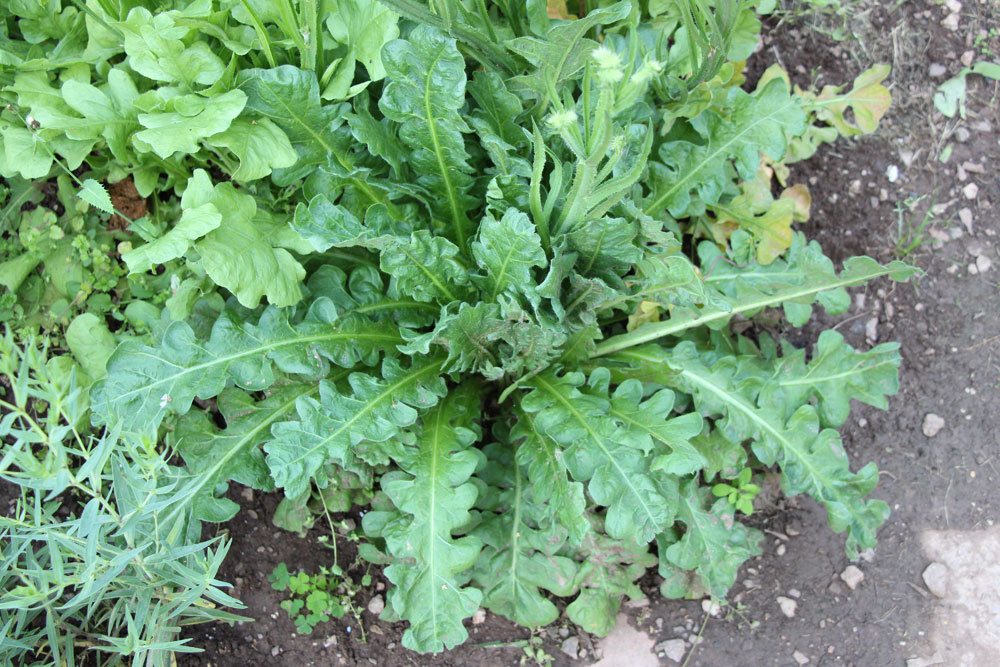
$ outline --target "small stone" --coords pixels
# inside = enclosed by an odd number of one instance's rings
[[[485,623],[486,617],[486,610],[482,608],[478,608],[472,617],[472,625],[481,625]]]
[[[897,165],[890,165],[886,171],[886,175],[890,183],[894,183],[898,180],[899,176],[899,169]]]
[[[800,651],[794,651],[792,656],[795,661],[798,665],[805,665],[809,663],[809,658],[804,654]]]
[[[878,317],[873,317],[868,320],[865,327],[866,337],[869,342],[873,343],[878,341]]]
[[[564,638],[568,637],[570,632],[568,628],[566,627],[560,627],[558,631],[558,635],[562,638]]]
[[[976,258],[976,266],[979,274],[982,274],[988,271],[992,268],[992,262],[990,258],[984,255],[981,255]]]
[[[929,68],[929,76],[933,78],[938,78],[944,76],[947,72],[947,68],[943,64],[937,63],[932,63]]]
[[[338,644],[338,639],[336,635],[330,634],[323,642],[324,648],[329,648]]]
[[[929,591],[938,598],[943,598],[947,597],[949,572],[948,568],[943,564],[934,562],[927,567],[922,574],[923,580]]]
[[[966,67],[971,67],[975,56],[975,51],[971,50],[966,50],[962,55],[960,59],[961,63]]]
[[[252,488],[248,487],[241,488],[241,497],[248,502],[252,502],[254,499],[254,492]]]
[[[962,190],[963,194],[967,199],[972,200],[977,199],[979,191],[979,186],[975,183],[969,183]]]
[[[972,234],[973,214],[970,208],[961,208],[958,213],[960,222],[965,226],[968,233]]]
[[[382,613],[385,607],[385,603],[381,595],[375,595],[368,603],[367,608],[369,612],[376,616]]]
[[[719,615],[721,611],[721,606],[717,603],[711,600],[706,598],[701,601],[701,605],[704,613],[708,614],[714,617]]]
[[[563,653],[575,659],[578,657],[579,647],[579,636],[572,636],[563,641],[560,648]]]
[[[906,663],[906,667],[930,667],[944,664],[944,660],[939,653],[935,653],[931,658],[920,658],[920,657],[908,659]]]
[[[801,597],[801,593],[798,589],[792,588],[793,589],[789,589],[788,593],[789,597],[795,598],[797,599]]]
[[[776,555],[781,556],[785,555],[786,551],[786,546],[783,544],[779,544],[776,550]]]
[[[250,508],[247,513],[249,517],[253,520],[257,520],[259,517],[258,513],[254,510]]]
[[[840,575],[840,577],[851,590],[855,590],[860,583],[864,580],[865,576],[863,572],[854,565],[849,565]]]
[[[280,654],[282,650],[279,645],[274,647],[272,647],[270,652],[272,656],[272,657],[276,657]]]
[[[385,584],[380,581],[376,583],[376,590],[380,592],[385,590]]]
[[[958,142],[962,143],[966,143],[971,138],[971,134],[967,128],[963,127],[958,127],[955,132],[955,136]],[[964,178],[961,179],[964,180]]]
[[[945,420],[941,417],[933,413],[929,413],[925,416],[922,427],[922,431],[927,438],[934,437],[942,430],[945,425]]]
[[[687,645],[684,640],[675,638],[658,643],[655,647],[657,652],[662,652],[666,658],[676,663],[680,663],[683,659],[687,651]]]
[[[782,596],[778,596],[776,600],[782,612],[786,617],[791,618],[795,616],[797,608],[797,602],[790,598]]]

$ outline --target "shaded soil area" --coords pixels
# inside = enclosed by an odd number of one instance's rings
[[[766,531],[763,556],[746,565],[726,607],[711,617],[700,602],[682,603],[660,599],[652,573],[644,581],[649,600],[626,606],[623,631],[600,643],[569,625],[552,627],[536,637],[491,614],[470,629],[470,642],[458,650],[432,657],[413,654],[399,646],[403,625],[382,622],[367,610],[360,615],[366,641],[362,642],[358,619],[349,617],[319,626],[311,636],[298,636],[266,578],[279,562],[311,572],[332,562],[331,552],[313,537],[299,538],[271,526],[275,498],[234,494],[245,510],[227,527],[234,545],[220,578],[234,582],[255,623],[194,629],[190,637],[208,652],[179,658],[179,665],[518,665],[525,656],[525,647],[544,650],[558,664],[588,664],[604,655],[604,665],[674,664],[685,657],[690,665],[901,665],[960,664],[933,658],[942,629],[934,623],[940,602],[921,577],[933,557],[925,553],[921,535],[930,530],[970,531],[990,528],[996,519],[1000,431],[1000,183],[994,166],[1000,159],[1000,94],[994,84],[970,76],[967,119],[948,120],[936,113],[931,100],[936,86],[962,69],[962,58],[987,59],[989,49],[1000,53],[998,39],[986,31],[1000,24],[1000,7],[991,0],[969,0],[956,19],[948,6],[924,0],[898,3],[856,2],[846,24],[854,35],[844,42],[830,41],[802,22],[773,20],[756,65],[782,62],[799,85],[845,83],[876,61],[893,63],[894,108],[877,135],[854,143],[841,142],[793,169],[793,182],[808,182],[814,198],[813,218],[804,228],[838,261],[855,254],[870,254],[883,261],[902,256],[924,268],[925,277],[908,286],[875,285],[857,294],[850,315],[787,334],[800,345],[813,341],[821,329],[835,325],[856,347],[890,339],[902,342],[903,388],[886,413],[860,406],[844,431],[844,442],[856,466],[874,460],[883,472],[877,495],[888,502],[894,513],[880,533],[879,547],[849,568],[841,537],[828,530],[824,513],[809,500],[783,500],[755,521]],[[359,588],[356,600],[362,610],[381,590],[376,572],[371,586]],[[944,423],[933,437],[924,434],[929,413]],[[340,565],[347,567],[355,556],[349,545],[341,549]],[[637,649],[644,655],[626,657],[621,648]]]

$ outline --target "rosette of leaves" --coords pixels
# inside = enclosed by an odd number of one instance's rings
[[[822,334],[811,358],[777,334],[737,335],[727,325],[774,309],[793,327],[805,325],[815,307],[842,314],[850,304],[846,289],[882,277],[905,281],[914,273],[906,265],[852,257],[838,271],[818,246],[792,230],[793,216],[761,219],[776,201],[761,186],[762,165],[780,165],[792,143],[811,128],[808,109],[779,76],[744,91],[734,32],[751,9],[727,2],[715,13],[691,9],[650,20],[626,2],[592,10],[579,20],[551,20],[532,2],[527,9],[498,4],[485,16],[393,2],[404,15],[400,35],[380,50],[385,79],[346,108],[322,104],[315,74],[292,65],[244,70],[235,79],[255,117],[269,118],[303,143],[291,172],[305,179],[288,228],[311,248],[289,248],[308,269],[297,305],[248,308],[239,291],[208,332],[181,320],[168,324],[155,344],[127,341],[116,350],[92,396],[97,423],[152,435],[161,425],[192,473],[169,530],[194,531],[201,520],[224,521],[238,508],[218,492],[230,480],[281,493],[297,508],[346,479],[353,499],[374,495],[364,516],[365,558],[383,564],[390,583],[384,617],[408,621],[402,644],[423,652],[455,647],[468,637],[463,624],[481,606],[530,628],[546,625],[560,616],[552,597],[568,598],[568,618],[594,634],[609,632],[622,599],[641,595],[635,580],[657,564],[668,597],[725,596],[743,562],[759,552],[760,537],[712,487],[747,469],[778,468],[785,494],[809,494],[827,510],[832,529],[845,533],[848,554],[871,546],[889,508],[867,497],[878,479],[873,463],[853,472],[837,432],[853,399],[882,407],[897,388],[898,350],[892,343],[855,351],[835,331]],[[219,186],[188,209],[218,207]],[[214,398],[221,421],[191,407]]]

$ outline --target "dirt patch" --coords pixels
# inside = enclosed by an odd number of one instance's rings
[[[128,218],[127,220],[116,212],[110,219],[108,225],[111,230],[126,230],[131,222],[146,215],[148,211],[147,201],[138,192],[131,178],[127,178],[108,186],[109,194],[116,210]]]
[[[878,548],[854,565],[863,578],[847,576],[842,537],[829,532],[824,513],[806,498],[781,501],[781,510],[754,518],[766,533],[763,556],[744,566],[727,606],[708,618],[703,604],[661,600],[653,573],[643,580],[649,604],[626,606],[627,624],[650,639],[622,639],[641,648],[651,641],[662,665],[675,664],[670,655],[686,655],[690,665],[903,665],[909,659],[932,659],[939,647],[931,640],[939,599],[927,591],[921,576],[930,561],[920,546],[923,531],[988,529],[997,515],[998,454],[1000,450],[1000,260],[998,249],[1000,186],[993,166],[1000,161],[1000,117],[996,87],[971,77],[967,119],[946,120],[932,110],[934,88],[960,70],[964,53],[1000,52],[998,40],[987,33],[1000,9],[992,0],[968,3],[956,21],[943,5],[928,1],[885,3],[856,1],[855,39],[834,43],[789,20],[772,26],[756,63],[783,62],[799,85],[845,83],[876,61],[893,63],[894,108],[876,137],[824,148],[816,158],[793,168],[793,182],[808,182],[814,198],[813,218],[805,229],[838,261],[854,254],[870,254],[884,261],[903,255],[926,270],[925,278],[906,286],[875,285],[858,295],[848,317],[823,321],[789,335],[798,345],[811,343],[822,328],[835,326],[857,347],[883,340],[900,340],[904,359],[902,393],[892,401],[889,413],[858,407],[844,433],[844,443],[856,466],[875,460],[883,472],[877,495],[888,502],[894,513],[881,532]],[[331,562],[331,554],[311,536],[301,540],[269,525],[275,498],[257,496],[227,528],[235,543],[220,578],[234,582],[255,623],[194,629],[192,642],[208,649],[206,654],[178,658],[182,665],[518,665],[526,648],[544,650],[557,665],[587,664],[609,654],[608,647],[565,623],[533,635],[489,614],[481,625],[470,625],[470,643],[440,656],[418,656],[398,646],[403,624],[384,623],[364,612],[367,643],[361,642],[353,619],[324,625],[311,636],[298,636],[265,578],[279,561],[310,570]],[[928,412],[942,416],[945,426],[932,438],[921,427]],[[362,605],[379,592],[376,582],[358,597]],[[944,65],[945,73],[929,77],[932,64]]]

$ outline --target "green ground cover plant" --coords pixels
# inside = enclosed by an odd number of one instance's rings
[[[275,523],[302,532],[316,515],[363,510],[359,550],[390,582],[383,619],[407,621],[401,644],[420,653],[455,647],[467,639],[464,623],[481,607],[534,629],[565,615],[588,632],[606,635],[624,598],[642,595],[636,581],[655,566],[665,597],[723,599],[743,562],[759,553],[760,532],[740,519],[754,510],[755,476],[774,468],[787,495],[808,494],[824,507],[850,558],[872,546],[889,507],[868,497],[879,477],[874,463],[852,471],[838,433],[854,400],[883,408],[898,386],[896,344],[856,351],[834,330],[822,332],[809,355],[784,334],[809,322],[814,309],[843,314],[851,303],[846,289],[880,278],[907,281],[915,272],[905,264],[850,257],[840,269],[794,225],[809,220],[809,190],[790,182],[789,164],[812,156],[824,143],[873,132],[890,103],[884,66],[863,73],[850,85],[802,91],[776,66],[750,84],[743,73],[761,31],[757,3],[732,0],[610,2],[402,0],[169,1],[12,2],[0,30],[0,174],[5,179],[0,282],[10,358],[45,347],[33,371],[7,366],[0,475],[21,488],[16,518],[0,524],[17,548],[3,561],[2,590],[37,596],[36,617],[0,604],[0,658],[42,664],[79,651],[168,665],[183,623],[232,618],[222,608],[239,606],[214,578],[228,543],[211,528],[239,511],[225,493],[231,482],[283,495]],[[42,386],[71,387],[75,412],[58,417],[49,398],[21,399],[17,383],[51,369]],[[311,578],[293,615],[310,628],[342,606]],[[127,181],[143,203],[142,215],[130,218],[111,186]],[[72,568],[98,568],[120,597],[81,584]],[[97,512],[108,532],[81,534]],[[58,585],[35,581],[50,562]],[[54,416],[33,436],[39,414]]]

